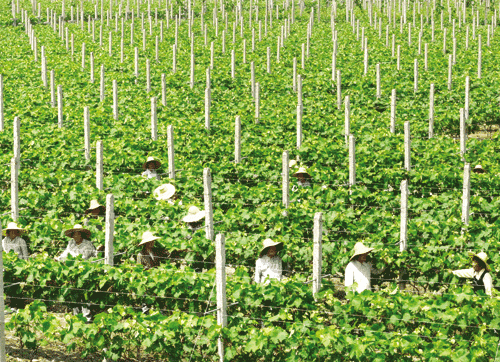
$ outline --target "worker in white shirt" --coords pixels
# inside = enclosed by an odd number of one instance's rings
[[[263,241],[263,248],[260,253],[259,257],[256,262],[255,274],[254,279],[256,283],[263,283],[268,284],[269,280],[273,279],[282,280],[282,259],[276,254],[283,249],[283,242],[275,242],[271,239],[268,238]]]
[[[5,237],[2,241],[3,250],[7,253],[13,250],[18,256],[18,258],[26,260],[28,259],[29,255],[26,242],[21,236],[26,231],[21,228],[14,222],[10,222],[4,232]]]
[[[148,157],[146,162],[143,165],[143,169],[145,170],[142,174],[142,176],[148,179],[153,178],[159,180],[159,177],[156,170],[161,166],[161,162],[157,160],[156,160],[152,157]]]
[[[472,279],[472,283],[474,292],[482,291],[491,297],[492,293],[492,278],[489,272],[490,269],[487,263],[488,257],[485,252],[481,252],[477,254],[470,253],[471,259],[472,257],[473,268],[458,270],[450,271],[455,275],[461,278],[465,278]]]
[[[294,192],[298,190],[300,188],[304,188],[311,187],[311,185],[310,181],[311,177],[306,168],[304,167],[300,167],[299,170],[292,175],[293,177],[297,178],[297,185],[292,186],[292,191]]]
[[[349,264],[347,266],[345,272],[345,287],[353,286],[354,282],[358,284],[356,290],[359,294],[365,290],[371,290],[371,275],[374,274],[376,275],[382,273],[384,269],[380,269],[380,270],[373,268],[371,262],[367,262],[368,254],[375,249],[373,248],[367,247],[361,242],[357,242],[354,247],[354,253]]]

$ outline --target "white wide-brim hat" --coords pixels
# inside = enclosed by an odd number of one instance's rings
[[[266,238],[263,242],[263,247],[259,255],[259,257],[261,257],[267,253],[267,250],[269,247],[276,246],[276,251],[279,251],[283,249],[283,242],[276,242],[269,238]]]
[[[85,212],[85,214],[87,214],[94,210],[98,208],[100,209],[100,213],[104,212],[106,208],[105,207],[105,206],[99,204],[97,200],[91,200],[90,206]]]
[[[155,240],[160,239],[160,237],[157,237],[152,234],[152,232],[148,231],[147,231],[143,233],[141,243],[140,241],[139,246]]]
[[[65,231],[65,235],[69,237],[73,237],[72,236],[75,231],[79,231],[84,239],[90,239],[91,233],[91,231],[87,229],[83,228],[83,226],[79,224],[76,224],[73,228]]]
[[[304,175],[310,176],[310,174],[308,173],[306,168],[304,167],[300,167],[298,171],[293,174],[293,177],[296,177],[301,174]]]
[[[10,222],[7,226],[5,230],[4,228],[3,235],[5,236],[8,230],[19,230],[20,232],[20,234],[22,234],[26,232],[26,230],[21,228],[14,222]]]
[[[148,157],[146,162],[143,165],[143,169],[146,170],[148,164],[150,163],[154,163],[154,168],[157,169],[161,166],[161,162],[157,160],[156,160],[152,157]]]
[[[204,210],[200,210],[199,208],[195,206],[191,206],[188,211],[188,214],[181,220],[184,222],[188,223],[195,222],[199,221],[205,217],[205,212]]]
[[[478,173],[484,173],[486,172],[483,167],[479,164],[475,166],[473,170],[473,172]]]
[[[470,257],[476,257],[478,258],[485,263],[486,269],[487,270],[489,271],[490,269],[488,264],[487,261],[489,259],[486,253],[485,252],[481,252],[476,254],[472,252],[469,253]]]
[[[176,189],[175,188],[172,184],[162,184],[154,190],[153,194],[156,199],[159,200],[167,200],[171,198],[175,193]]]
[[[374,248],[367,247],[361,242],[357,242],[354,247],[354,252],[353,256],[349,259],[351,260],[357,256],[360,255],[368,253],[374,250]]]

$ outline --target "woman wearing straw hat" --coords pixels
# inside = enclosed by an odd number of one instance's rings
[[[170,205],[174,205],[176,198],[177,198],[175,186],[171,184],[162,184],[153,191],[153,194],[157,201],[165,201],[169,203]],[[178,205],[182,205],[182,201],[179,201]]]
[[[187,239],[191,239],[195,231],[201,228],[202,228],[203,220],[205,217],[205,212],[204,210],[200,210],[199,208],[195,206],[191,206],[188,211],[188,214],[181,220],[186,223],[187,227],[191,234]]]
[[[65,235],[72,238],[69,242],[67,247],[62,254],[58,257],[56,257],[56,260],[61,261],[65,260],[69,255],[76,257],[80,254],[84,260],[97,256],[97,252],[93,244],[89,240],[91,236],[91,232],[87,229],[84,229],[81,224],[76,224],[73,228],[65,231]]]
[[[255,274],[254,279],[256,283],[264,283],[268,284],[270,279],[282,280],[282,260],[277,254],[277,252],[283,249],[283,242],[276,242],[269,238],[268,238],[263,241],[263,247],[256,262]]]
[[[138,246],[142,246],[142,250],[138,253],[137,258],[137,263],[143,265],[145,270],[155,267],[159,265],[161,260],[160,259],[165,256],[163,250],[158,248],[154,248],[155,240],[160,239],[160,238],[153,235],[149,230],[143,233],[141,241]]]
[[[371,274],[379,274],[383,272],[383,269],[379,270],[374,268],[370,262],[367,262],[368,254],[375,249],[373,248],[367,247],[361,242],[357,242],[354,247],[354,253],[350,260],[350,263],[347,265],[345,273],[345,286],[347,287],[351,286],[355,283],[357,283],[356,291],[360,293],[365,290],[371,290]]]
[[[301,188],[311,187],[310,179],[311,177],[306,168],[304,167],[300,167],[298,171],[293,174],[292,176],[297,178],[298,180],[297,185],[292,186],[292,191],[296,191],[300,188]]]
[[[468,269],[457,270],[451,271],[452,273],[460,278],[465,278],[472,279],[472,283],[474,292],[482,291],[491,297],[492,293],[492,278],[489,272],[490,270],[489,266],[487,262],[488,258],[487,254],[484,252],[477,253],[479,254],[471,253],[470,254],[471,259],[472,257],[473,267]]]
[[[14,222],[10,222],[5,230],[4,234],[6,237],[2,241],[3,250],[8,253],[13,250],[17,254],[20,259],[27,260],[29,256],[26,241],[20,237],[26,231],[21,228]]]
[[[153,178],[157,178],[155,179],[159,180],[159,176],[157,174],[156,169],[157,169],[161,166],[161,162],[157,160],[156,160],[152,157],[148,157],[146,162],[143,165],[143,169],[145,170],[142,174],[142,176],[148,179]]]
[[[90,220],[91,219],[98,219],[99,217],[103,217],[102,223],[103,222],[105,222],[105,215],[106,207],[102,205],[99,204],[97,200],[91,200],[91,202],[89,208],[85,211],[85,215],[88,215],[86,219],[84,220],[83,225],[87,227]],[[101,232],[103,228],[102,225],[96,225],[96,228]]]

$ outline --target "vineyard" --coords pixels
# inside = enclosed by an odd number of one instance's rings
[[[15,253],[3,253],[3,291],[6,306],[5,329],[17,343],[3,342],[9,359],[15,347],[37,353],[56,343],[83,360],[250,361],[500,361],[500,294],[475,294],[469,284],[449,271],[470,267],[469,251],[488,253],[494,287],[500,282],[500,135],[495,131],[500,124],[500,41],[496,33],[500,5],[488,0],[332,0],[175,1],[171,0],[8,0],[0,3],[0,183],[1,228],[14,220],[25,229],[30,258],[22,261]],[[96,258],[55,261],[69,243],[65,231],[83,223],[91,200],[107,206],[106,221],[91,218],[87,225],[99,254]],[[373,263],[386,271],[372,280],[374,290],[357,293],[343,287],[344,272],[357,241],[374,248]],[[283,280],[262,284],[253,283],[256,260],[266,237],[282,243]],[[160,237],[156,243],[167,252],[158,268],[146,269],[136,262],[142,233],[148,231]],[[182,220],[193,204],[207,214],[200,229],[191,232]],[[177,199],[171,203],[153,198],[154,189],[167,182],[175,186]],[[148,156],[160,161],[159,179],[141,177]],[[298,187],[293,174],[303,166],[311,176],[311,187]],[[70,310],[87,306],[93,314],[92,322]]]

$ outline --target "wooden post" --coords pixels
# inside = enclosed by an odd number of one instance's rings
[[[287,208],[289,207],[289,155],[288,151],[284,151],[283,153],[282,160],[282,202],[284,207]]]
[[[240,116],[236,116],[235,123],[235,163],[237,164],[241,162],[241,120]]]
[[[115,80],[114,79],[112,83],[113,91],[113,118],[114,120],[118,120],[118,90],[117,81]]]
[[[429,110],[429,139],[433,138],[434,132],[433,133],[434,119],[434,83],[430,83],[430,91]]]
[[[4,291],[4,281],[3,276],[4,272],[3,261],[3,248],[0,249],[0,362],[6,362],[5,339],[5,312]],[[2,232],[2,227],[0,222],[0,235]]]
[[[60,85],[58,85],[57,90],[57,98],[58,118],[58,127],[61,128],[63,127],[63,95],[62,86]]]
[[[90,155],[91,151],[90,146],[90,122],[89,107],[85,105],[84,110],[84,141],[85,157],[86,161],[90,161]]]
[[[114,248],[113,244],[114,238],[114,217],[115,219],[114,210],[114,198],[113,194],[108,194],[106,198],[106,211],[105,234],[105,264],[112,266],[114,265]]]
[[[410,123],[411,122],[408,121],[404,122],[404,167],[408,173],[411,169],[411,142],[410,127]]]
[[[349,136],[349,186],[354,186],[356,182],[356,172],[355,143],[355,138],[351,133]]]
[[[408,201],[408,181],[404,179],[401,183],[401,208],[400,231],[400,252],[407,250],[407,231]]]
[[[465,113],[464,108],[460,108],[460,153],[461,153],[463,160],[466,152],[466,143],[467,139],[466,128],[466,124]]]
[[[100,72],[100,101],[103,102],[105,98],[105,72],[104,65],[101,65]]]
[[[339,70],[337,70],[337,109],[340,110],[342,105],[342,101],[341,86],[341,71]]]
[[[175,163],[174,142],[174,138],[173,127],[174,126],[170,125],[167,128],[167,146],[168,148],[169,178],[173,180],[175,179]]]
[[[227,312],[226,289],[225,255],[225,238],[223,234],[218,234],[216,238],[216,263],[217,307],[217,324],[223,328],[227,326]],[[220,362],[224,362],[224,344],[223,339],[219,336],[217,345],[218,345],[219,358]]]
[[[212,197],[211,181],[212,181],[210,170],[209,168],[204,168],[203,181],[204,179],[204,197],[205,213],[206,235],[207,240],[214,240],[214,225],[213,220]]]
[[[477,75],[478,79],[481,79],[482,58],[482,56],[481,33],[478,36],[478,62]]]
[[[13,221],[17,221],[19,216],[18,197],[18,180],[20,160],[13,157],[11,160],[11,209],[12,217]]]
[[[255,88],[255,124],[257,124],[259,123],[260,113],[260,84],[258,83],[256,83]]]
[[[21,151],[20,146],[20,118],[18,117],[14,117],[13,128],[13,150],[14,158],[20,162]]]
[[[157,136],[157,98],[152,96],[151,101],[151,136],[153,141],[157,141],[158,137]]]
[[[45,87],[47,87],[47,64],[46,57],[43,55],[42,57],[42,61],[41,70],[43,85]],[[44,46],[42,46],[42,55],[43,53],[44,55]]]
[[[206,130],[209,130],[210,128],[210,113],[211,97],[211,93],[210,88],[207,87],[205,90],[205,126]]]
[[[464,167],[463,186],[462,209],[462,221],[465,225],[469,225],[470,196],[470,165],[469,163],[465,163]]]
[[[315,213],[314,219],[313,238],[313,280],[312,285],[313,295],[317,294],[321,288],[322,272],[322,225],[323,221],[322,218],[322,214],[322,212]]]
[[[103,189],[103,141],[97,141],[96,148],[96,187],[97,189],[102,191]]]
[[[390,132],[394,134],[395,133],[396,119],[396,89],[392,89],[391,96],[391,107],[390,126]]]
[[[345,140],[346,145],[348,145],[348,138],[350,134],[350,98],[351,97],[347,96],[345,98],[345,126],[344,130]]]
[[[297,130],[297,134],[296,143],[297,149],[300,149],[302,142],[302,108],[300,104],[298,105],[297,106],[297,126],[296,124]]]
[[[166,77],[165,73],[162,73],[161,77],[161,81],[162,99],[162,103],[163,107],[165,107],[167,106],[166,95]]]

